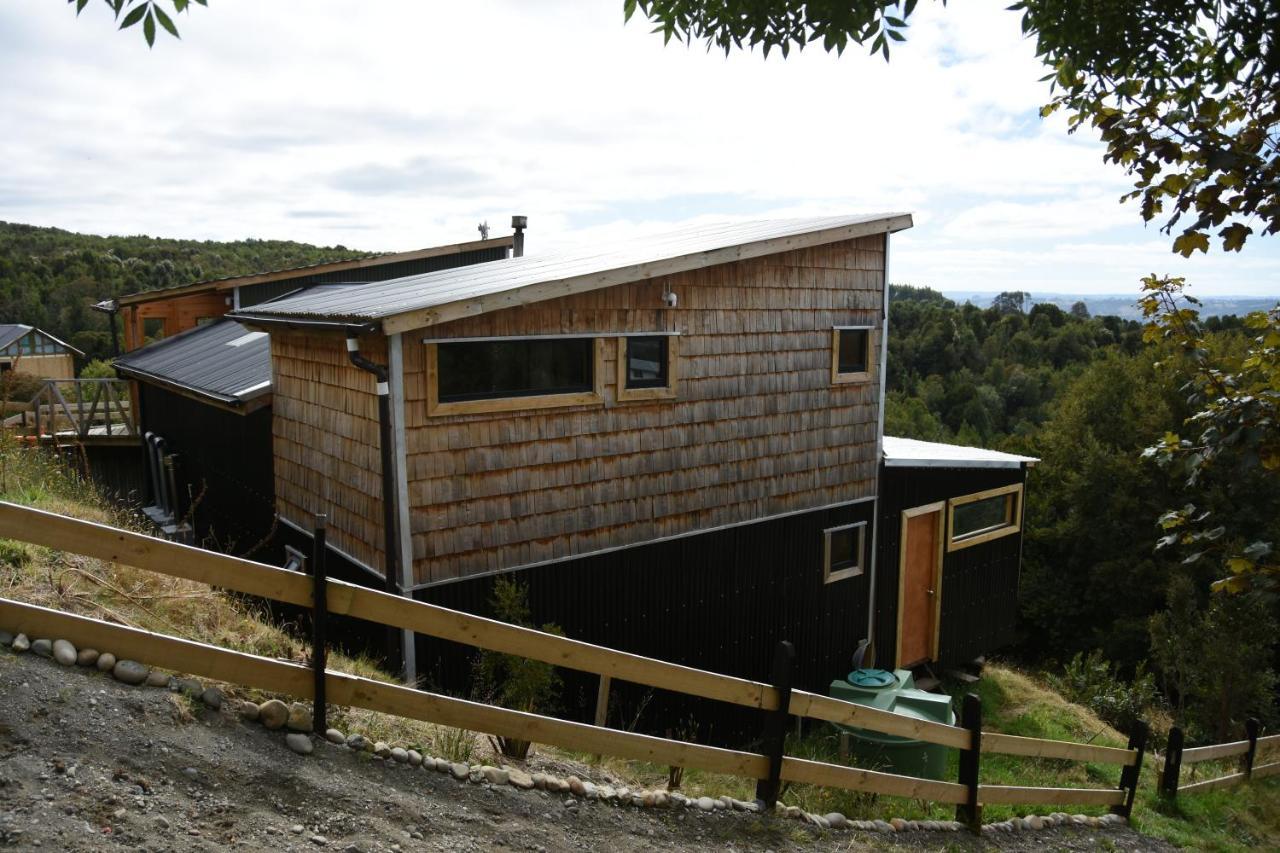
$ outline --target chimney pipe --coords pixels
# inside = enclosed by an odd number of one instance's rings
[[[524,253],[524,231],[527,226],[527,216],[517,215],[513,215],[511,224],[514,231],[513,257],[521,257]]]

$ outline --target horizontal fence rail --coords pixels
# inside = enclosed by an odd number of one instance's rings
[[[982,804],[1098,804],[1127,815],[1132,806],[1146,741],[1145,729],[1122,748],[984,732],[976,696],[966,698],[979,711],[959,726],[919,720],[825,696],[670,663],[453,610],[340,581],[306,575],[141,534],[0,501],[0,536],[311,609],[314,614],[339,614],[481,648],[701,698],[871,730],[961,750],[961,783],[925,779],[778,755],[739,751],[633,733],[501,708],[329,670],[252,655],[0,598],[0,623],[9,630],[66,638],[79,645],[111,649],[118,657],[313,701],[321,688],[328,702],[578,751],[727,774],[749,779],[818,785],[957,805],[977,829]],[[1123,767],[1119,788],[1085,789],[983,785],[977,781],[982,753],[1105,763]],[[1177,764],[1243,755],[1251,762],[1256,749],[1280,745],[1280,735],[1259,739],[1251,729],[1249,740],[1176,751]],[[1182,787],[1185,792],[1226,786],[1251,775],[1249,771]],[[1280,772],[1280,761],[1251,768],[1254,779]]]
[[[1137,760],[1137,750],[1017,736],[998,733],[983,733],[981,751],[985,753],[991,753],[1040,758],[1051,758],[1133,766]]]
[[[1250,740],[1232,742],[1186,749],[1182,753],[1182,765],[1246,754],[1250,748]]]

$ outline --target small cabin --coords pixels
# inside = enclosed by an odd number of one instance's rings
[[[166,536],[199,540],[232,553],[262,552],[275,530],[274,462],[272,440],[272,368],[270,340],[266,333],[247,329],[223,316],[234,307],[256,305],[280,296],[316,288],[350,286],[506,258],[514,246],[514,237],[507,236],[406,252],[345,260],[203,282],[130,295],[119,299],[125,319],[127,353],[113,363],[119,376],[132,380],[143,447],[141,469],[126,483],[128,472],[117,472],[113,486],[123,492],[126,485],[141,492],[144,512]]]
[[[0,372],[18,372],[44,379],[73,379],[75,375],[75,358],[84,358],[84,352],[44,331],[28,325],[18,324],[0,324]]]
[[[1018,591],[1027,470],[1039,460],[1002,452],[885,436],[878,511],[878,544],[875,597],[879,618],[873,630],[876,665],[888,670],[921,666],[958,667],[1013,642],[1017,625]]]

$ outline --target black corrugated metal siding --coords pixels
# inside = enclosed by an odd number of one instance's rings
[[[668,661],[766,681],[777,641],[789,639],[796,647],[796,686],[824,693],[831,679],[848,672],[850,658],[867,625],[868,575],[823,584],[823,528],[871,518],[872,502],[797,515],[523,570],[516,576],[528,585],[530,603],[536,623],[555,623],[570,637]],[[760,712],[655,691],[640,718],[639,729],[660,732],[684,722],[696,710],[701,737],[712,742],[738,743],[759,733]],[[419,640],[419,671],[432,685],[458,694],[469,691],[474,649],[424,638]],[[493,576],[428,588],[417,593],[421,599],[471,613],[489,615]],[[566,672],[563,714],[588,720],[593,712],[597,679]],[[609,724],[630,722],[648,690],[617,683]]]
[[[212,533],[219,549],[241,554],[269,533],[274,515],[274,487],[270,406],[245,415],[236,414],[145,383],[138,383],[141,399],[142,430],[156,433],[166,439],[169,451],[178,454],[179,489],[185,508],[188,484],[196,495],[204,493],[193,515],[201,538]]]
[[[307,276],[240,287],[239,306],[244,308],[263,303],[310,285],[366,282],[378,282],[479,263],[506,259],[507,247],[495,247],[487,249],[474,250],[394,263],[374,265],[362,268]]]
[[[1018,609],[1018,582],[1022,533],[1018,533],[967,548],[944,554],[939,662],[943,666],[959,665],[1014,641]],[[875,637],[876,662],[878,666],[891,667],[896,653],[897,610],[901,532],[901,514],[903,510],[1006,485],[1025,482],[1025,471],[1020,468],[996,469],[920,468],[882,467]]]

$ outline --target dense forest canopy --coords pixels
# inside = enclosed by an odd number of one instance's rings
[[[0,222],[0,323],[22,323],[39,327],[83,350],[90,359],[107,357],[111,352],[107,315],[91,310],[93,303],[127,294],[229,276],[369,255],[340,246],[320,247],[298,242],[249,239],[231,242],[166,239],[143,236],[106,237],[73,233],[59,229]]]

